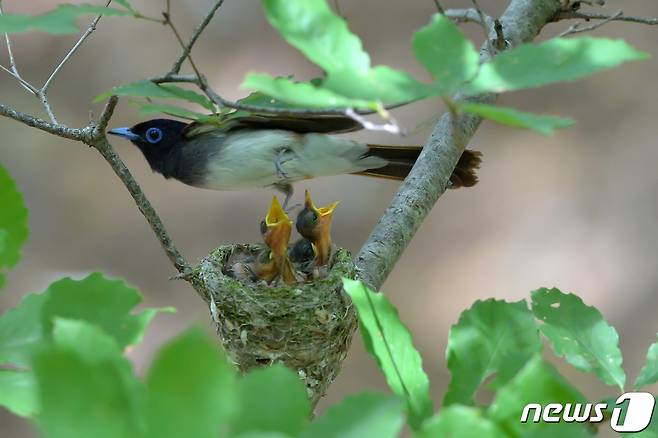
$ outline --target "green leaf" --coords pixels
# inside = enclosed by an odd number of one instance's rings
[[[619,338],[615,329],[606,322],[602,315],[596,308],[585,305],[581,299],[573,294],[565,294],[557,289],[542,288],[532,292],[532,310],[536,317],[544,323],[540,328],[542,332],[549,340],[555,353],[559,356],[564,356],[566,361],[581,371],[593,372],[605,383],[609,385],[617,385],[623,393],[626,376],[622,366],[622,355],[618,345]]]
[[[52,438],[101,438],[144,437],[146,429],[141,413],[144,401],[143,385],[132,374],[131,365],[121,354],[117,341],[97,327],[83,321],[58,321],[59,341],[35,354],[34,371],[37,378],[41,411],[38,417],[39,425],[45,436]],[[84,343],[102,346],[103,354],[92,354],[89,348],[76,346],[74,339],[69,337],[75,333],[85,335]]]
[[[361,393],[361,394],[349,396],[339,403],[331,407],[319,418],[312,422],[310,426],[301,434],[299,438],[377,438],[398,437],[401,429],[404,424],[404,406],[400,399],[387,395],[371,393]]]
[[[272,26],[277,29],[287,42],[298,49],[310,60],[328,72],[337,71],[344,71],[367,72],[370,67],[370,59],[367,53],[363,51],[361,42],[358,37],[350,32],[345,21],[333,13],[325,0],[300,1],[280,0],[263,0],[263,6],[267,17]]]
[[[217,343],[199,329],[187,331],[172,341],[161,350],[149,372],[146,382],[148,393],[151,436],[160,438],[175,437],[214,438],[220,435],[220,430],[234,413],[236,400],[235,385],[235,371],[220,352]]]
[[[658,381],[658,342],[654,342],[649,348],[644,366],[635,382],[634,387],[637,389],[641,387],[655,383]]]
[[[30,365],[30,355],[43,344],[51,339],[53,326],[55,318],[77,319],[93,323],[113,337],[121,348],[139,342],[147,325],[159,310],[151,308],[133,316],[129,313],[142,299],[137,290],[126,285],[123,281],[104,278],[101,273],[94,273],[79,281],[66,278],[53,283],[41,294],[30,294],[23,299],[17,308],[8,311],[0,317],[0,363],[10,363],[16,366],[26,367]]]
[[[528,129],[544,135],[551,135],[555,129],[568,127],[573,125],[575,121],[571,119],[547,115],[540,115],[522,112],[511,108],[475,103],[463,103],[458,106],[461,110],[509,126]]]
[[[0,250],[0,288],[4,282],[4,277],[1,271],[5,268],[9,268],[15,266],[18,262],[20,258],[20,251],[28,236],[28,212],[25,206],[22,195],[18,191],[15,183],[6,170],[0,164],[0,207]]]
[[[285,434],[296,436],[303,430],[307,423],[311,411],[305,386],[297,375],[280,363],[266,368],[253,370],[239,380],[238,385],[239,399],[239,409],[231,424],[231,436],[237,436],[245,433],[259,431],[279,432]]]
[[[348,98],[324,88],[319,88],[310,83],[295,82],[287,78],[279,77],[275,78],[265,74],[248,73],[242,85],[241,88],[253,89],[273,98],[286,103],[307,108],[342,108],[351,107],[363,109],[372,109],[377,107],[377,102],[360,99],[354,99]]]
[[[409,413],[409,420],[412,428],[418,428],[423,421],[432,415],[433,404],[429,394],[429,380],[422,367],[422,358],[414,346],[410,332],[400,321],[397,311],[386,298],[383,294],[371,291],[362,282],[343,278],[344,289],[350,296],[357,310],[361,330],[365,346],[369,353],[375,357],[392,391],[405,399]]]
[[[454,437],[465,438],[503,438],[507,436],[497,425],[482,415],[481,410],[475,408],[459,405],[452,405],[441,410],[438,415],[431,418],[424,423],[420,431],[413,436],[417,438]]]
[[[36,30],[54,34],[65,34],[78,33],[80,30],[75,20],[82,15],[124,16],[137,14],[132,10],[121,10],[113,8],[87,4],[75,5],[64,4],[51,11],[40,15],[34,16],[18,14],[6,14],[0,15],[0,33],[18,33]]]
[[[455,23],[450,19],[440,14],[435,14],[430,24],[417,31],[413,38],[413,47],[416,57],[427,69],[437,82],[437,88],[442,95],[451,94],[456,91],[461,85],[475,76],[479,67],[479,54],[470,40],[466,38]]]
[[[156,84],[148,80],[141,80],[136,82],[116,87],[109,92],[100,95],[95,98],[96,102],[101,101],[113,95],[120,96],[159,98],[183,100],[199,105],[214,113],[215,109],[215,105],[206,97],[193,91],[169,84]]]
[[[436,93],[431,87],[420,82],[407,73],[396,70],[386,66],[377,66],[366,72],[343,71],[331,73],[322,84],[322,88],[332,91],[339,95],[352,99],[358,99],[375,102],[375,101],[390,104],[415,101],[429,96]]]
[[[465,87],[465,93],[473,95],[488,92],[502,92],[542,86],[560,82],[570,82],[616,66],[627,61],[647,59],[648,54],[636,50],[624,41],[601,38],[581,37],[579,38],[554,38],[538,44],[530,43],[520,45],[511,50],[500,53],[492,61],[482,65],[476,78]]]
[[[560,422],[560,423],[533,422],[521,423],[520,419],[525,406],[530,403],[537,403],[543,406],[549,403],[587,403],[585,397],[567,381],[549,364],[542,361],[538,354],[537,356],[525,364],[524,368],[506,385],[499,390],[488,410],[488,417],[495,422],[511,436],[530,437],[546,437],[565,436],[571,438],[590,436],[581,424]]]
[[[275,108],[295,108],[295,106],[282,101],[276,99],[272,97],[261,92],[257,91],[252,93],[245,97],[237,100],[237,104],[238,103],[245,105],[253,105],[262,107]]]
[[[197,121],[208,121],[213,120],[212,116],[205,114],[189,110],[188,109],[176,106],[163,104],[153,104],[141,102],[132,102],[139,106],[139,110],[138,112],[140,116],[146,116],[154,114],[162,113],[176,117]]]
[[[462,313],[457,324],[452,326],[449,335],[447,351],[447,363],[452,376],[448,389],[444,397],[444,406],[456,403],[470,405],[474,404],[474,396],[482,383],[491,375],[497,374],[491,386],[496,387],[509,381],[528,360],[543,349],[536,323],[524,299],[514,303],[490,299],[485,301],[478,301],[469,309]]]
[[[38,407],[38,403],[36,395],[36,382],[33,373],[25,371],[5,370],[0,368],[0,406],[3,406],[16,415],[26,417],[32,417],[37,413]]]
[[[361,42],[358,37],[350,32],[344,20],[333,13],[325,0],[299,1],[277,0],[263,0],[264,9],[270,22],[289,43],[300,50],[307,58],[322,68],[328,75],[321,85],[316,86],[306,83],[296,84],[287,78],[275,78],[265,75],[248,74],[242,86],[257,90],[284,102],[309,108],[332,108],[341,107],[374,108],[378,102],[391,104],[411,101],[426,97],[435,92],[430,86],[421,83],[406,72],[395,70],[386,66],[371,68],[370,57],[362,48]]]

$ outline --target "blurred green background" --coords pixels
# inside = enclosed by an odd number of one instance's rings
[[[584,81],[502,96],[499,103],[530,111],[573,117],[578,124],[549,138],[485,122],[469,146],[485,153],[479,183],[475,188],[448,192],[433,210],[382,289],[399,310],[425,360],[435,400],[440,400],[449,380],[444,355],[449,327],[473,301],[490,297],[520,301],[541,285],[578,293],[587,303],[598,307],[619,332],[630,382],[635,378],[658,328],[658,141],[658,44],[658,27],[612,22],[591,34],[624,39],[653,56],[649,61],[630,64]],[[51,281],[63,276],[79,277],[96,270],[125,279],[143,292],[146,306],[176,306],[178,314],[157,316],[142,344],[128,353],[139,371],[144,370],[156,350],[167,339],[194,323],[210,328],[209,310],[186,283],[167,280],[175,272],[131,199],[109,167],[93,149],[27,128],[7,119],[0,119],[0,161],[15,177],[29,207],[31,234],[20,265],[10,275],[0,298],[0,312],[12,307],[27,293],[43,290]],[[53,84],[49,97],[62,123],[80,127],[103,108],[92,99],[113,86],[167,71],[180,52],[173,35],[161,25],[128,19],[106,18]],[[115,146],[160,214],[180,250],[194,263],[219,244],[258,241],[258,223],[265,213],[272,193],[269,189],[237,192],[216,192],[191,188],[152,173],[139,151],[127,142],[115,141]],[[247,70],[310,78],[320,73],[276,34],[266,22],[257,0],[227,0],[192,53],[214,88],[230,99],[245,95],[239,86]],[[420,78],[430,79],[411,54],[410,37],[436,11],[433,1],[340,0],[340,10],[375,62],[408,70]],[[345,175],[296,184],[298,203],[308,187],[319,204],[341,200],[334,219],[334,241],[356,253],[397,189],[398,183]],[[26,79],[39,85],[77,38],[31,33],[12,37],[18,65]],[[341,373],[319,410],[359,389],[386,390],[384,379],[357,336]],[[394,111],[395,117],[413,133],[404,138],[369,132],[350,134],[350,138],[382,144],[423,144],[443,107],[435,99]],[[0,101],[45,118],[42,109],[8,74],[0,76]],[[174,22],[188,35],[213,2],[207,1],[172,1]],[[658,17],[658,4],[655,0],[609,1],[604,11]],[[34,428],[0,409],[0,436],[7,438],[35,436]],[[615,389],[603,387],[593,377],[559,366],[591,398],[610,396]],[[57,2],[4,0],[5,11],[35,14],[52,8]],[[110,126],[131,125],[141,120],[127,101],[122,101]],[[134,6],[155,16],[161,12],[161,1],[133,1]],[[480,4],[492,16],[501,14],[508,1],[490,0]],[[465,24],[464,31],[480,45],[483,33],[477,26]],[[548,25],[542,39],[569,28],[569,22]],[[468,7],[470,1],[442,1],[445,7]]]

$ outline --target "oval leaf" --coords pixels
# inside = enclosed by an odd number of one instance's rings
[[[427,69],[437,82],[436,86],[441,94],[450,94],[456,91],[461,85],[475,76],[479,66],[479,54],[470,40],[466,38],[455,23],[450,19],[440,14],[435,14],[430,24],[417,31],[413,38],[413,47],[416,57]]]
[[[658,381],[658,342],[654,342],[650,347],[647,353],[645,364],[642,369],[634,385],[636,389],[637,388],[655,383]]]
[[[587,402],[584,396],[556,371],[553,366],[545,362],[537,355],[524,366],[513,379],[498,391],[492,403],[487,410],[488,417],[494,421],[511,436],[522,437],[553,437],[560,436],[572,438],[592,436],[582,424],[561,422],[557,423],[549,423],[542,421],[535,423],[531,420],[525,423],[519,421],[526,405],[530,403],[535,403],[544,406],[550,403],[574,404],[578,403],[583,404]]]
[[[20,251],[28,236],[28,212],[25,206],[22,195],[18,191],[15,183],[6,170],[0,164],[0,207],[0,248],[0,288],[4,282],[4,277],[1,271],[5,268],[9,268],[15,266],[18,262],[20,258]]]
[[[581,371],[593,372],[605,383],[609,385],[617,385],[623,393],[626,376],[622,366],[622,355],[618,344],[619,338],[615,329],[606,322],[602,315],[596,308],[585,305],[579,297],[571,293],[565,294],[557,289],[542,288],[532,292],[532,310],[536,317],[543,322],[540,328],[551,344],[555,353],[559,356],[564,356],[566,361]]]
[[[441,409],[440,413],[433,417],[423,424],[422,429],[413,438],[458,437],[461,438],[502,438],[506,436],[504,432],[496,426],[496,424],[486,418],[480,410],[475,408],[459,405],[454,405]]]
[[[107,7],[92,5],[70,5],[66,4],[58,6],[56,9],[40,15],[34,16],[19,14],[4,14],[0,15],[0,33],[18,33],[32,31],[40,31],[55,34],[65,34],[78,33],[80,30],[76,22],[77,18],[83,15],[93,15],[119,16],[136,15],[135,10],[121,10]]]
[[[469,309],[462,313],[457,324],[452,326],[449,335],[447,351],[447,363],[452,376],[448,389],[444,397],[444,405],[457,403],[469,405],[474,404],[474,394],[487,377],[496,374],[496,378],[492,383],[493,387],[507,383],[529,359],[542,350],[542,345],[535,320],[524,300],[513,303],[491,299],[485,301],[478,301]]]
[[[527,113],[510,108],[474,103],[464,103],[459,105],[460,110],[509,126],[528,129],[544,135],[551,135],[555,129],[572,126],[575,122],[574,120],[560,117]]]
[[[432,414],[433,404],[429,394],[429,380],[422,367],[422,358],[414,346],[410,332],[400,320],[397,311],[383,294],[374,292],[369,289],[360,281],[356,281],[344,278],[343,282],[345,290],[349,295],[357,310],[361,331],[367,351],[374,356],[385,376],[389,386],[394,393],[405,399],[409,413],[409,420],[412,428],[418,428],[422,422]]]
[[[580,38],[554,38],[538,44],[532,43],[523,44],[499,54],[491,61],[482,65],[476,78],[465,87],[465,93],[473,95],[489,92],[502,92],[537,87],[560,82],[570,82],[616,66],[627,61],[647,59],[647,54],[636,50],[624,41],[601,38],[582,37]]]
[[[173,437],[216,438],[235,411],[236,396],[235,391],[235,370],[221,353],[216,342],[199,329],[193,329],[182,334],[167,344],[158,354],[148,374],[146,381],[148,396],[148,414],[151,436],[164,438]]]

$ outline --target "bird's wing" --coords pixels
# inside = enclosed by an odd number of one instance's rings
[[[250,113],[245,111],[236,111],[228,114],[217,115],[216,122],[194,122],[187,126],[184,132],[184,137],[189,138],[216,130],[226,132],[245,129],[260,130],[284,130],[299,133],[329,133],[334,134],[352,132],[362,129],[361,125],[356,121],[346,116],[308,115],[275,115]]]

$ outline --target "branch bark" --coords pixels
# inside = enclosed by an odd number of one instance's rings
[[[377,290],[381,287],[421,224],[441,195],[445,192],[450,177],[463,151],[457,143],[467,144],[475,133],[482,119],[469,115],[460,115],[454,123],[451,113],[447,113],[442,116],[428,140],[417,162],[356,257],[356,264],[359,271],[359,277],[372,289]],[[559,10],[559,2],[552,0],[512,0],[501,19],[505,36],[511,47],[532,40]],[[467,99],[479,103],[492,103],[496,100],[496,95],[488,94]],[[481,53],[482,61],[486,62],[490,55],[485,45]],[[454,101],[464,101],[462,97],[456,96]],[[459,143],[454,141],[453,131],[459,139]]]

